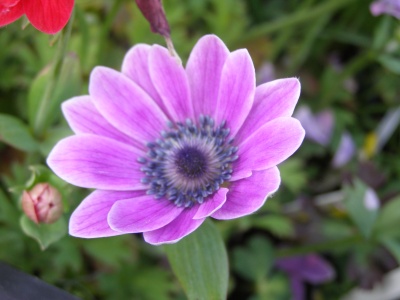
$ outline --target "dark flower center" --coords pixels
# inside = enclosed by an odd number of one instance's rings
[[[232,163],[238,158],[237,153],[238,148],[233,145],[233,139],[228,137],[230,129],[225,127],[225,121],[215,127],[213,118],[200,116],[198,125],[189,120],[184,123],[168,124],[169,130],[161,132],[161,137],[155,141],[147,144],[149,150],[146,157],[141,157],[137,160],[144,165],[141,169],[145,175],[141,181],[149,186],[147,192],[157,198],[166,198],[178,206],[190,207],[197,203],[201,204],[211,195],[219,189],[222,184],[231,178],[232,171]]]
[[[189,178],[197,178],[204,175],[207,169],[207,160],[204,154],[198,149],[194,147],[189,146],[181,149],[176,154],[174,162],[176,166],[179,173]]]

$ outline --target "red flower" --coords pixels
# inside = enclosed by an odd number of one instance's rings
[[[74,0],[0,0],[0,26],[4,26],[13,22],[25,14],[33,26],[39,30],[46,33],[51,34],[57,33],[59,31],[66,25],[71,15],[74,3]]]

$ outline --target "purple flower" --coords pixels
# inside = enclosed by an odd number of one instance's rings
[[[59,177],[77,186],[97,189],[82,202],[72,215],[70,221],[70,234],[79,237],[91,238],[143,232],[145,241],[152,244],[173,243],[194,231],[210,216],[216,219],[233,219],[253,213],[263,205],[267,197],[279,189],[280,177],[277,165],[294,153],[304,139],[304,131],[299,122],[291,116],[300,93],[300,82],[294,78],[272,81],[256,88],[254,67],[248,52],[243,49],[230,52],[218,37],[210,35],[201,38],[193,49],[185,69],[161,46],[136,45],[127,53],[120,72],[104,67],[96,67],[90,75],[89,95],[73,98],[63,104],[63,111],[68,122],[76,135],[61,140],[49,154],[48,164]]]
[[[400,19],[400,0],[381,0],[373,2],[370,6],[370,10],[372,15],[377,16],[383,14],[388,14],[398,19]]]
[[[328,110],[324,110],[314,115],[311,111],[309,107],[301,106],[295,113],[294,117],[300,121],[306,132],[306,138],[307,138],[323,146],[327,146],[330,142],[333,129],[334,121],[334,117],[332,111]]]
[[[315,254],[311,254],[303,256],[297,256],[280,259],[276,263],[276,267],[287,273],[289,277],[292,291],[292,300],[301,300],[305,299],[304,281],[313,284],[320,284],[332,280],[335,275],[335,272],[331,265],[321,257]]]
[[[376,193],[372,188],[368,187],[365,193],[364,200],[364,204],[367,209],[371,211],[373,211],[379,209],[380,205],[380,201]]]
[[[335,168],[339,168],[345,165],[351,160],[355,153],[356,149],[355,143],[354,142],[350,134],[347,131],[342,134],[338,149],[337,150],[335,154],[333,159],[332,164]]]

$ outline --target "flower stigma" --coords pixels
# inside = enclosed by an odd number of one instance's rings
[[[224,120],[216,127],[213,118],[206,116],[200,116],[198,124],[189,119],[184,122],[168,123],[168,130],[161,132],[161,138],[147,144],[148,150],[147,157],[141,157],[137,159],[142,165],[141,170],[145,175],[140,182],[148,185],[147,194],[154,195],[155,199],[165,198],[173,202],[177,207],[191,207],[196,203],[201,204],[211,195],[219,189],[230,178],[233,171],[232,164],[238,157],[237,152],[239,148],[233,145],[234,139],[228,137],[230,131]]]

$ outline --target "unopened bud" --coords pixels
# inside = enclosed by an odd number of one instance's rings
[[[48,224],[53,223],[58,220],[61,216],[63,211],[63,207],[61,199],[61,194],[52,186],[47,183],[39,183],[33,187],[30,191],[24,191],[22,197],[22,208],[25,214],[33,221],[38,224],[40,223],[44,223]]]
[[[151,30],[156,33],[160,34],[166,38],[170,36],[170,28],[167,20],[165,14],[161,1],[162,0],[136,0],[137,5],[146,19],[147,19],[151,26]]]

